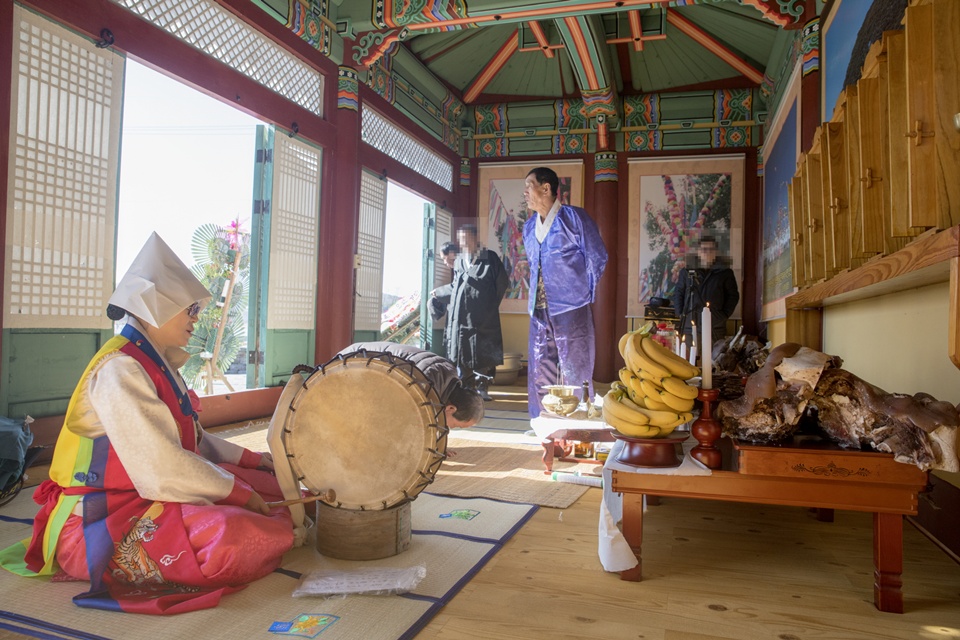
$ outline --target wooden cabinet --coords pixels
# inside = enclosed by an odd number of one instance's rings
[[[929,230],[944,230],[960,224],[960,133],[953,118],[960,110],[960,3],[955,0],[915,0],[906,10],[903,31],[888,32],[870,48],[858,82],[845,88],[831,121],[820,126],[811,149],[801,155],[791,187],[790,201],[795,250],[800,254],[795,261],[794,284],[800,288],[812,286],[876,259],[900,251],[917,236]]]

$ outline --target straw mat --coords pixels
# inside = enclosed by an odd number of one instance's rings
[[[319,555],[311,542],[286,554],[281,568],[238,593],[226,596],[217,608],[169,617],[140,616],[78,608],[70,599],[87,588],[84,582],[53,582],[45,578],[25,578],[0,570],[0,637],[69,638],[200,638],[209,639],[313,637],[322,632],[323,640],[386,640],[413,638],[537,510],[535,505],[510,504],[488,500],[443,497],[423,493],[411,504],[412,536],[410,548],[400,555],[380,560],[357,562],[330,559]],[[346,571],[361,567],[406,568],[424,566],[427,574],[411,594],[352,596],[323,599],[318,597],[291,597],[302,575],[321,570]],[[37,509],[27,490],[0,511],[0,546],[4,547],[30,534],[31,520]]]
[[[488,408],[484,419],[475,428],[451,430],[448,442],[448,458],[443,464],[429,490],[433,493],[456,496],[485,498],[557,508],[568,508],[587,491],[587,486],[554,481],[552,476],[544,473],[543,450],[539,440],[530,431],[530,423],[524,402],[523,411],[494,409]],[[255,421],[236,425],[217,431],[217,435],[256,451],[266,450],[266,430],[270,421]],[[565,462],[555,459],[553,469],[559,473],[599,474],[600,465]]]

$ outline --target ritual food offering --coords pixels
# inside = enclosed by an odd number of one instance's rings
[[[867,447],[894,454],[896,461],[917,465],[921,469],[960,470],[957,448],[957,428],[960,423],[960,412],[950,402],[940,401],[925,393],[911,395],[888,393],[841,368],[842,359],[792,343],[784,343],[771,351],[763,367],[749,377],[742,397],[735,400],[719,402],[718,411],[725,435],[752,442],[777,443],[793,437],[803,425],[809,425],[828,439],[846,448]]]
[[[626,366],[619,371],[619,379],[604,397],[602,411],[604,421],[625,436],[644,438],[663,438],[668,436],[679,426],[692,420],[692,412],[699,389],[685,382],[699,374],[699,369],[651,338],[654,327],[653,322],[649,322],[640,329],[623,335],[618,346]]]

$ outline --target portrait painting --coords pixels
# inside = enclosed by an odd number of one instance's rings
[[[500,308],[503,313],[527,313],[527,301],[529,297],[529,267],[523,245],[522,231],[524,223],[534,214],[528,210],[523,194],[526,175],[534,168],[545,166],[555,170],[560,180],[558,195],[561,203],[582,206],[583,178],[583,166],[581,161],[569,162],[552,162],[548,164],[508,163],[484,164],[479,166],[478,204],[479,230],[481,242],[500,256],[508,276],[508,287]]]
[[[738,284],[742,292],[742,259],[744,158],[741,154],[692,158],[640,159],[631,160],[628,165],[629,195],[629,267],[627,316],[643,317],[651,298],[665,298],[673,302],[677,282],[681,271],[696,266],[696,250],[701,239],[709,237],[717,243],[718,259],[728,261],[736,276]],[[731,317],[740,318],[740,305]]]

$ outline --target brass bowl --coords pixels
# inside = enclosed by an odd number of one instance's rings
[[[566,416],[574,412],[579,406],[580,400],[576,393],[580,387],[570,385],[548,385],[541,387],[549,392],[542,400],[543,409],[549,413],[560,416]]]

